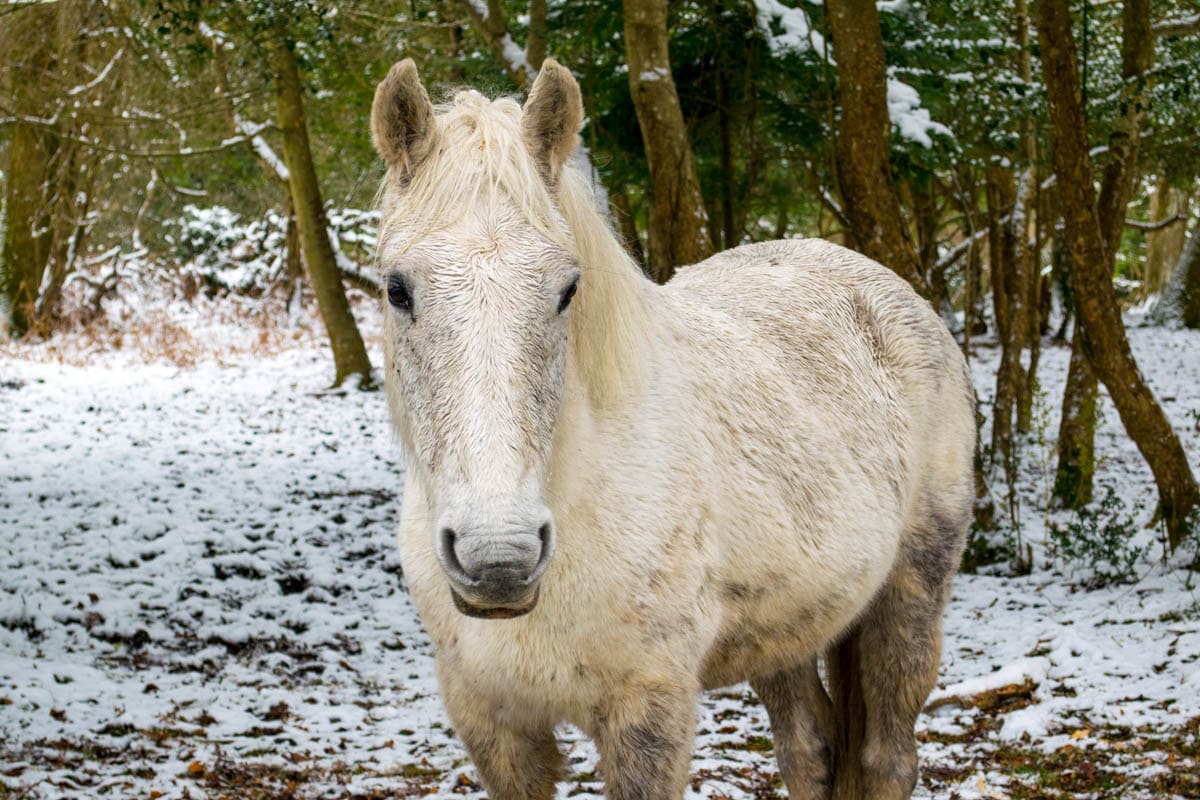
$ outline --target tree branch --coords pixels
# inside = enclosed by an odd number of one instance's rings
[[[1183,36],[1200,32],[1200,13],[1191,16],[1163,20],[1153,25],[1152,30],[1155,35],[1161,37]]]
[[[523,91],[527,89],[536,75],[536,71],[529,63],[524,52],[512,39],[507,27],[499,0],[459,0],[459,5],[467,15],[473,27],[483,38],[515,84]]]
[[[1152,232],[1160,230],[1178,222],[1186,222],[1187,218],[1186,214],[1181,213],[1153,222],[1147,222],[1130,219],[1126,219],[1124,223],[1126,227],[1132,228],[1144,232]]]

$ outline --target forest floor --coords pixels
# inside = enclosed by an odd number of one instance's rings
[[[233,352],[219,329],[191,336],[186,366],[142,358],[147,353],[66,345],[0,349],[0,798],[375,798],[425,795],[483,797],[475,774],[439,703],[430,646],[406,594],[393,540],[404,465],[387,423],[383,394],[324,390],[332,370],[326,352],[310,334]],[[1022,551],[1034,554],[1031,573],[1013,577],[1005,564],[958,576],[946,618],[940,685],[919,723],[922,798],[1200,797],[1200,591],[1186,565],[1196,550],[1164,560],[1159,531],[1149,527],[1155,496],[1150,476],[1107,401],[1096,446],[1102,457],[1098,483],[1114,493],[1095,518],[1044,512],[1067,351],[1047,346],[1034,431],[1025,447],[1019,489]],[[765,713],[747,686],[707,694],[701,704],[690,798],[783,798]],[[1136,354],[1200,472],[1200,334],[1134,328]],[[598,798],[595,748],[577,730],[559,731],[569,770],[559,795]],[[1066,540],[1093,542],[1124,568],[1065,557],[1049,532],[1054,524],[1069,530]],[[973,352],[979,395],[990,398],[997,352],[986,339]],[[1016,546],[1011,530],[992,543]],[[1106,572],[1127,576],[1102,586]]]

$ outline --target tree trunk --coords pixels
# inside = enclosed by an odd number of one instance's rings
[[[1200,329],[1200,228],[1192,233],[1193,234],[1177,267],[1181,277],[1181,301],[1182,321],[1187,328]]]
[[[328,234],[328,226],[310,149],[303,107],[300,77],[294,54],[282,33],[277,33],[271,45],[271,58],[274,75],[278,125],[283,135],[285,161],[289,172],[289,186],[309,278],[329,337],[335,364],[334,386],[339,385],[349,376],[359,375],[364,385],[370,380],[371,366],[360,334],[350,309]]]
[[[1152,314],[1152,320],[1157,324],[1181,322],[1187,328],[1200,329],[1200,224],[1193,230],[1173,270],[1166,288]]]
[[[1115,123],[1109,139],[1110,158],[1103,173],[1098,204],[1099,223],[1104,245],[1106,272],[1111,278],[1115,257],[1125,223],[1125,214],[1135,177],[1140,124],[1148,98],[1144,76],[1152,64],[1153,40],[1150,36],[1146,0],[1129,0],[1123,11],[1122,71],[1125,82],[1121,107],[1125,110]],[[1067,508],[1078,508],[1090,501],[1093,493],[1095,419],[1095,403],[1099,391],[1097,374],[1087,362],[1087,354],[1082,348],[1085,335],[1077,318],[1072,343],[1072,357],[1064,392],[1054,496]],[[1070,309],[1076,309],[1078,296],[1072,280],[1078,274],[1067,257],[1067,283],[1070,288]]]
[[[1024,389],[1025,375],[1021,360],[1027,323],[1023,276],[1017,255],[1017,226],[1003,223],[1002,218],[1008,210],[1014,208],[1018,192],[1013,188],[1011,170],[990,166],[987,171],[987,188],[989,231],[988,241],[996,335],[1001,347],[1001,360],[997,371],[993,413],[992,445],[993,459],[1003,462],[1010,485],[1015,481],[1015,454],[1013,440],[1013,419],[1018,397]]]
[[[612,215],[625,248],[632,258],[639,264],[644,265],[645,257],[629,198],[624,189],[612,189],[609,193]]]
[[[13,124],[6,197],[6,219],[3,260],[0,264],[0,286],[8,312],[8,324],[11,331],[18,335],[25,333],[34,317],[34,309],[50,248],[50,229],[47,218],[45,188],[57,140],[48,129],[32,123],[18,121]]]
[[[59,6],[40,3],[10,15],[14,29],[3,38],[9,44],[17,43],[4,55],[9,67],[4,87],[10,95],[18,117],[12,124],[6,185],[4,242],[0,258],[0,314],[6,309],[8,327],[16,336],[26,333],[35,316],[35,306],[51,250],[52,208],[55,157],[60,143],[57,127],[21,119],[58,116],[48,107],[44,85],[59,64],[52,40],[57,27]]]
[[[1142,272],[1143,289],[1142,298],[1159,293],[1164,289],[1173,267],[1181,256],[1186,238],[1186,219],[1188,211],[1189,199],[1186,194],[1170,186],[1165,175],[1159,175],[1155,191],[1151,197],[1149,216],[1150,220],[1156,220],[1174,217],[1176,221],[1161,229],[1149,232],[1146,237],[1146,256]]]
[[[46,326],[53,323],[65,280],[73,269],[85,242],[89,230],[88,213],[93,190],[94,163],[83,155],[80,147],[73,142],[67,141],[61,143],[56,154],[53,182],[55,192],[50,208],[50,248],[33,311],[41,325]]]
[[[651,201],[648,230],[650,272],[660,283],[669,279],[676,267],[697,262],[713,253],[707,217],[688,134],[669,62],[666,0],[623,0],[626,58],[631,93],[641,131],[651,178]]]
[[[1094,440],[1098,394],[1097,381],[1083,352],[1081,332],[1077,323],[1073,336],[1067,381],[1064,390],[1057,447],[1058,461],[1052,495],[1057,504],[1065,508],[1078,509],[1090,502],[1093,494],[1093,482],[1095,467]]]
[[[838,102],[841,114],[837,130],[836,151],[837,176],[850,226],[848,233],[855,249],[891,268],[925,296],[927,290],[916,253],[903,222],[899,200],[893,184],[890,165],[890,124],[882,35],[875,0],[829,0],[829,19],[837,60]]]
[[[1016,322],[1021,326],[1017,334],[1021,350],[1030,349],[1029,369],[1021,366],[1018,352],[1018,367],[1020,375],[1016,404],[1016,428],[1022,434],[1031,430],[1033,398],[1036,387],[1036,370],[1041,331],[1039,306],[1040,286],[1039,241],[1030,247],[1030,233],[1036,230],[1031,217],[1037,214],[1039,192],[1037,176],[1037,140],[1032,113],[1025,113],[1020,120],[1021,160],[1024,166],[1016,191],[1016,202],[1010,220],[1014,245],[1014,297],[1021,305]],[[1017,48],[1017,74],[1026,84],[1032,84],[1032,74],[1029,13],[1027,0],[1016,0],[1014,10]]]
[[[721,249],[727,249],[737,246],[740,238],[736,229],[736,213],[734,197],[734,187],[736,180],[732,140],[732,114],[729,95],[730,69],[727,56],[723,49],[717,56],[717,106],[719,129],[721,175],[721,212],[722,216],[721,237]],[[715,11],[719,15],[720,7]]]
[[[547,0],[530,0],[529,7],[529,22],[526,46],[526,58],[532,69],[539,70],[546,56],[546,41],[548,28],[547,21]]]
[[[1159,488],[1161,510],[1173,548],[1187,534],[1189,517],[1200,501],[1200,493],[1179,440],[1143,378],[1132,355],[1112,282],[1111,251],[1106,244],[1095,194],[1089,154],[1076,51],[1068,0],[1037,0],[1037,24],[1051,119],[1050,133],[1071,266],[1083,352],[1101,381],[1105,384],[1126,429],[1151,468]],[[1125,11],[1126,38],[1143,28],[1130,19],[1140,13],[1149,19],[1142,0],[1128,0]],[[1130,152],[1136,157],[1137,126],[1120,132],[1129,137]],[[1124,42],[1122,55],[1139,50],[1128,41]],[[1119,151],[1111,156],[1126,160]]]

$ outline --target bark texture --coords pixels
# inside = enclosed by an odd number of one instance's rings
[[[274,74],[277,123],[283,135],[284,158],[289,172],[289,187],[309,280],[317,299],[320,312],[329,337],[335,364],[334,385],[340,385],[348,376],[359,375],[364,383],[369,382],[371,367],[364,344],[349,306],[328,232],[328,226],[310,148],[304,112],[300,76],[294,54],[282,35],[277,35],[271,45],[271,61]]]
[[[1057,445],[1058,459],[1055,480],[1052,492],[1055,501],[1060,507],[1078,509],[1092,500],[1095,468],[1094,440],[1098,394],[1097,380],[1082,350],[1082,335],[1077,326],[1072,342],[1067,382],[1064,390]]]
[[[1200,493],[1180,442],[1139,371],[1128,342],[1112,282],[1110,253],[1101,226],[1101,214],[1096,201],[1087,141],[1076,48],[1072,34],[1068,0],[1038,0],[1036,17],[1049,102],[1054,159],[1077,305],[1082,350],[1101,381],[1105,384],[1127,431],[1150,466],[1159,489],[1161,509],[1173,547],[1186,535],[1188,518],[1200,501]]]
[[[1200,329],[1200,225],[1193,230],[1173,271],[1171,278],[1160,302],[1161,312],[1156,307],[1155,322],[1173,322],[1177,320],[1187,328]]]
[[[44,190],[56,144],[56,138],[48,130],[34,124],[19,121],[13,124],[6,197],[6,221],[3,259],[0,263],[0,289],[8,309],[8,323],[12,332],[19,335],[25,333],[34,317],[34,310],[44,269],[49,258],[50,230],[46,219]]]
[[[1109,159],[1102,173],[1098,210],[1106,273],[1111,276],[1125,221],[1125,213],[1137,174],[1137,158],[1140,128],[1149,101],[1147,75],[1152,65],[1154,42],[1149,26],[1148,0],[1126,0],[1122,17],[1122,76],[1124,80],[1119,117],[1115,120],[1109,139]],[[1095,401],[1098,394],[1098,377],[1082,347],[1083,321],[1077,317],[1073,336],[1072,353],[1064,394],[1054,495],[1058,502],[1068,508],[1078,508],[1091,500],[1094,472]],[[1069,266],[1066,277],[1073,311],[1078,295],[1074,285],[1079,271]],[[1073,257],[1066,259],[1070,266]]]
[[[1015,478],[1014,471],[1013,419],[1019,395],[1025,390],[1026,375],[1020,359],[1028,331],[1027,308],[1025,297],[1026,272],[1025,265],[1019,256],[1017,240],[1024,235],[1024,226],[1002,221],[1005,211],[1014,207],[1018,201],[1018,190],[1014,188],[1011,170],[989,166],[987,178],[988,222],[989,227],[988,244],[996,334],[1001,347],[1001,359],[997,370],[992,433],[993,459],[1001,459],[1011,483]]]
[[[17,335],[25,333],[33,320],[42,278],[51,250],[50,208],[53,192],[51,177],[59,140],[55,127],[18,118],[12,125],[6,185],[6,222],[0,264],[0,295],[8,311],[8,327]],[[4,39],[18,43],[9,54],[11,63],[7,81],[19,117],[40,118],[45,110],[40,90],[57,61],[50,35],[56,25],[57,8],[51,4],[26,8],[12,23],[23,27]]]
[[[653,277],[663,283],[670,278],[675,268],[702,260],[713,253],[706,211],[687,130],[669,62],[666,0],[623,0],[626,57],[630,88],[641,132],[651,177],[651,200],[648,229],[648,266]]]
[[[1193,234],[1177,266],[1182,284],[1181,299],[1182,321],[1187,328],[1200,329],[1200,230],[1196,230]]]
[[[1017,392],[1017,430],[1023,434],[1031,430],[1033,398],[1036,387],[1036,372],[1040,348],[1041,322],[1039,303],[1041,292],[1041,274],[1035,222],[1039,208],[1039,196],[1037,136],[1032,115],[1027,113],[1021,119],[1021,159],[1025,167],[1017,186],[1016,204],[1010,219],[1014,239],[1015,299],[1020,305],[1018,340],[1021,349],[1031,351],[1027,369],[1019,364],[1020,382]],[[1018,76],[1027,83],[1032,84],[1032,74],[1029,13],[1027,0],[1015,0],[1015,15]]]
[[[837,126],[836,159],[837,174],[846,214],[850,223],[849,236],[855,249],[891,268],[924,295],[928,294],[916,251],[904,224],[898,196],[893,185],[890,164],[890,119],[887,104],[887,89],[882,35],[875,0],[831,0],[828,4],[829,18],[837,60],[838,103],[841,115]]]
[[[1165,288],[1172,267],[1177,263],[1186,240],[1186,222],[1190,197],[1169,185],[1166,175],[1162,173],[1157,180],[1155,190],[1150,199],[1149,216],[1151,220],[1173,219],[1172,223],[1146,234],[1146,255],[1142,270],[1142,298],[1161,292]]]

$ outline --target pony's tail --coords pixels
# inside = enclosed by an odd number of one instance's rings
[[[829,648],[826,654],[826,663],[830,697],[834,715],[834,740],[832,744],[834,765],[834,800],[864,800],[861,774],[866,722],[866,709],[862,684],[862,670],[860,656],[860,626],[856,624],[840,641]]]

